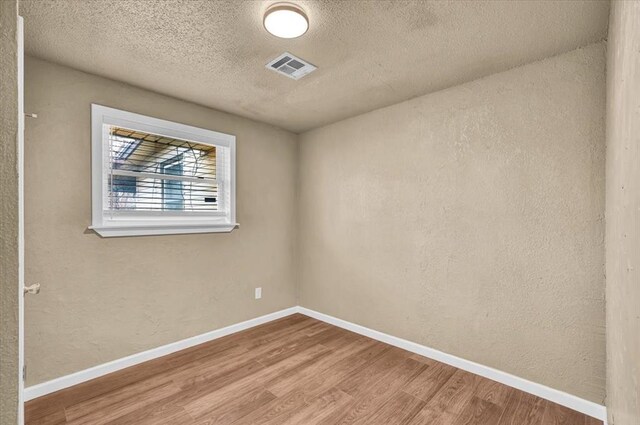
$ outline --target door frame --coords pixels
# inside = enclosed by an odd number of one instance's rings
[[[24,153],[25,125],[24,102],[24,20],[22,16],[18,16],[17,30],[18,78],[18,134],[17,141],[18,195],[18,298],[18,371],[19,375],[18,386],[18,425],[24,425],[24,389],[25,381],[24,336],[24,288],[25,284],[24,277],[25,272],[24,263]]]

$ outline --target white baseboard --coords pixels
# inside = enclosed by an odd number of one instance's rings
[[[172,343],[119,359],[48,381],[43,383],[28,387],[24,391],[24,400],[28,401],[105,375],[114,372],[188,348],[266,323],[298,312],[298,307],[293,307],[282,310],[232,325],[203,334]]]
[[[297,311],[302,314],[388,344],[455,367],[498,382],[545,399],[603,421],[607,425],[606,407],[601,405],[555,389],[513,375],[496,369],[467,360],[397,337],[387,334],[303,307],[298,307]]]
[[[119,359],[26,388],[24,392],[24,400],[28,401],[114,372],[225,336],[257,326],[295,313],[299,313],[397,347],[435,360],[501,383],[556,403],[603,421],[607,425],[606,408],[601,405],[555,389],[513,375],[496,369],[467,360],[397,337],[359,325],[303,307],[296,306],[252,319],[236,324]]]

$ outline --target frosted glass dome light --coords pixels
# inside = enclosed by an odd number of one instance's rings
[[[289,39],[298,37],[306,33],[309,27],[309,22],[307,17],[303,10],[295,5],[288,3],[277,3],[270,7],[265,13],[263,23],[266,30],[276,37]]]

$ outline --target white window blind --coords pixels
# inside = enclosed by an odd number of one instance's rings
[[[109,171],[107,182],[108,186],[106,208],[112,212],[157,212],[201,214],[214,213],[218,211],[218,183],[216,177],[216,147],[204,145],[189,141],[164,137],[115,126],[108,126],[109,147],[106,165]]]
[[[236,225],[235,220],[235,137],[225,134],[92,104],[93,208],[92,228],[102,236],[117,236],[217,232],[231,231]]]

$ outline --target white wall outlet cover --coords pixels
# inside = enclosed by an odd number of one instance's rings
[[[256,288],[255,289],[255,299],[261,299],[262,295],[262,288],[260,287]]]

